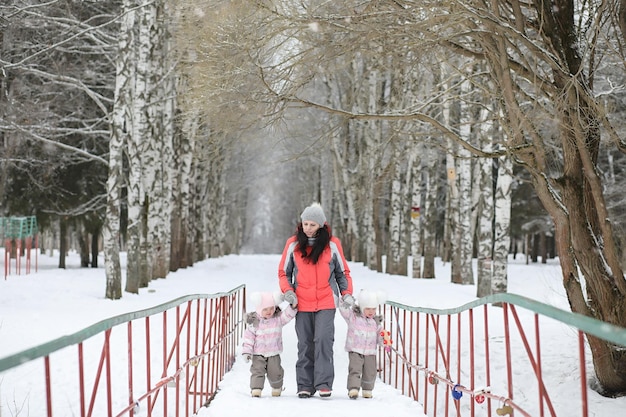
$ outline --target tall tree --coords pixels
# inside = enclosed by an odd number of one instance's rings
[[[120,250],[121,192],[124,183],[123,178],[123,153],[132,123],[131,113],[132,75],[134,71],[134,51],[132,41],[132,33],[134,25],[135,14],[130,1],[125,1],[122,8],[122,18],[120,22],[118,41],[118,51],[115,59],[116,67],[116,73],[113,109],[111,116],[111,137],[109,143],[109,168],[107,184],[107,206],[105,222],[103,230],[103,248],[105,260],[106,286],[106,298],[111,299],[118,299],[122,297],[122,281],[120,259],[119,254]]]
[[[494,229],[493,272],[491,286],[491,293],[506,293],[508,284],[507,268],[510,243],[511,197],[512,192],[511,187],[513,178],[512,169],[513,162],[509,156],[503,156],[498,159],[497,178],[494,199]]]

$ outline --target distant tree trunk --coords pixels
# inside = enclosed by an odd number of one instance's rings
[[[357,216],[358,194],[362,195],[364,200],[371,196],[374,185],[371,181],[364,181],[364,185],[358,184],[358,178],[354,173],[354,168],[350,163],[357,155],[350,154],[350,150],[355,148],[357,143],[364,140],[364,129],[361,123],[342,120],[336,130],[330,137],[331,154],[335,189],[340,190],[343,200],[340,205],[339,211],[346,235],[341,237],[342,241],[346,241],[350,249],[346,256],[351,260],[361,260],[372,269],[377,264],[375,240],[377,233],[373,221],[372,201],[369,201],[369,206],[362,205]],[[357,91],[345,97],[340,94],[341,80],[338,74],[329,74],[326,84],[328,91],[327,100],[334,105],[358,108],[360,101],[368,95]],[[355,59],[350,66],[351,81],[355,79],[364,79],[365,75],[363,60]],[[365,173],[370,163],[367,146],[361,150],[363,158],[360,163]],[[368,234],[359,233],[359,227],[369,227]],[[370,171],[363,175],[373,175]],[[361,257],[365,252],[365,260]],[[361,220],[359,224],[357,218]]]
[[[478,218],[478,232],[477,281],[477,292],[476,296],[480,298],[491,294],[492,290],[493,253],[494,237],[492,222],[495,215],[494,208],[493,173],[494,160],[487,158],[483,158],[476,163],[480,166],[479,175],[479,203],[477,208]],[[483,149],[491,151],[492,147],[491,142],[491,138],[493,134],[490,124],[486,124],[482,129],[482,137]]]
[[[91,268],[98,268],[99,241],[99,237],[102,231],[99,227],[98,229],[93,230],[91,236]]]
[[[67,234],[67,219],[65,216],[61,216],[59,220],[59,260],[58,267],[62,269],[66,269],[66,258],[68,249]]]
[[[89,267],[89,260],[90,254],[88,240],[88,234],[82,228],[78,228],[80,229],[76,232],[80,255],[80,266],[84,268]]]
[[[453,279],[453,282],[461,283],[465,285],[474,285],[474,277],[472,263],[473,255],[474,237],[471,232],[472,206],[471,192],[472,184],[472,160],[470,152],[463,147],[459,147],[458,152],[459,158],[456,159],[458,170],[458,214],[457,235],[459,244],[458,251],[460,280]],[[471,129],[471,109],[466,104],[461,104],[459,111],[459,133],[460,137],[467,141],[470,141]],[[464,96],[469,93],[469,80],[462,84],[461,91]]]
[[[435,278],[435,259],[437,255],[437,236],[436,229],[438,222],[438,215],[439,211],[437,206],[439,188],[441,163],[441,156],[439,151],[433,147],[426,148],[426,156],[424,160],[428,161],[426,169],[427,177],[424,209],[422,214],[423,218],[424,232],[423,238],[424,246],[424,261],[422,277],[427,278]]]
[[[164,86],[162,98],[164,102],[163,115],[163,137],[167,139],[163,149],[162,168],[166,177],[163,195],[162,218],[163,223],[158,233],[163,246],[157,263],[159,266],[157,275],[165,276],[170,271],[171,263],[172,234],[171,232],[172,216],[180,213],[172,211],[173,193],[173,186],[177,172],[179,168],[174,162],[174,142],[177,134],[176,123],[177,109],[176,105],[177,87],[180,75],[172,70],[174,66],[173,59],[174,44],[173,37],[168,28],[166,35],[166,47],[163,53],[168,74],[164,74]],[[189,230],[189,200],[186,201],[185,223]],[[171,4],[165,1],[165,15],[172,13]]]
[[[331,138],[331,143],[332,151],[331,156],[333,163],[333,176],[335,189],[342,190],[343,201],[339,205],[339,213],[345,233],[341,238],[343,243],[344,239],[347,245],[344,249],[348,258],[353,261],[362,260],[367,266],[370,261],[376,263],[375,258],[371,259],[366,256],[366,260],[362,258],[362,253],[376,253],[375,241],[376,231],[373,227],[373,220],[372,207],[363,207],[359,215],[362,224],[370,224],[372,228],[372,233],[361,237],[362,241],[359,241],[359,225],[357,221],[355,189],[356,186],[346,167],[347,161],[341,146],[343,139],[340,135],[333,134]],[[354,140],[354,129],[349,129],[346,125],[346,130],[350,136],[350,140]],[[370,185],[365,185],[364,190],[360,190],[366,195],[369,195]]]
[[[220,133],[210,135],[209,141],[206,145],[208,172],[205,172],[206,178],[197,178],[200,184],[206,184],[206,188],[208,192],[204,201],[205,228],[203,231],[205,241],[207,242],[208,254],[211,258],[222,256],[227,252],[226,244],[227,244],[226,234],[228,229],[225,224],[230,218],[228,208],[225,204],[226,182],[224,177],[225,173],[225,168],[229,162],[223,148],[224,135]]]
[[[185,268],[193,264],[194,254],[191,244],[193,240],[192,223],[194,218],[191,213],[192,201],[192,191],[195,185],[195,179],[192,171],[194,164],[194,145],[198,132],[199,116],[197,112],[185,107],[186,115],[183,121],[183,129],[176,137],[176,146],[174,146],[174,165],[179,168],[173,172],[173,185],[172,190],[173,200],[171,217],[172,225],[172,232],[170,270],[174,271],[180,268]]]
[[[190,192],[191,200],[191,215],[190,224],[193,228],[193,235],[189,240],[195,241],[194,254],[194,259],[204,259],[210,255],[210,243],[208,239],[206,231],[209,227],[208,222],[209,200],[211,197],[209,188],[210,164],[208,156],[209,152],[208,149],[209,145],[206,139],[199,134],[193,154],[192,165],[190,173],[193,177],[190,184],[191,188]],[[180,180],[184,180],[184,175]]]
[[[383,267],[381,258],[383,251],[382,247],[383,231],[380,222],[381,214],[376,196],[380,195],[381,180],[379,159],[380,155],[376,153],[372,138],[368,138],[369,132],[360,132],[365,138],[366,144],[361,164],[365,169],[364,177],[365,187],[359,188],[359,184],[352,184],[352,198],[354,202],[352,209],[354,226],[356,233],[355,240],[361,249],[361,260],[371,269],[381,271]],[[351,174],[348,166],[343,176],[350,178]],[[364,138],[354,138],[358,140]],[[358,214],[362,210],[362,215]]]
[[[151,194],[143,191],[142,196],[139,218],[140,216],[140,223],[139,256],[138,260],[139,278],[139,288],[147,288],[151,279],[150,273],[151,267],[151,258],[149,258],[149,254],[151,251],[151,245],[148,220],[150,211],[150,207],[152,203]],[[145,191],[146,190],[142,183],[141,189]],[[142,182],[144,177],[145,178],[142,174]],[[144,166],[143,161],[141,166]]]
[[[210,220],[212,224],[209,230],[213,243],[213,250],[211,254],[212,257],[219,257],[231,252],[230,248],[225,246],[228,242],[227,235],[229,228],[226,224],[229,219],[228,207],[226,204],[226,193],[225,166],[230,162],[226,157],[224,150],[219,143],[217,147],[219,150],[213,160],[212,167],[216,168],[212,177],[212,185],[214,189],[214,203],[215,211]]]
[[[406,202],[404,197],[406,194],[406,190],[404,186],[405,170],[404,166],[400,163],[401,159],[400,155],[403,154],[403,148],[400,143],[392,143],[394,148],[392,158],[396,163],[392,164],[391,190],[389,208],[389,248],[387,260],[387,273],[398,275],[406,275],[406,253],[402,249],[405,234],[404,230],[406,210]]]
[[[541,257],[541,263],[546,265],[547,261],[547,245],[546,232],[542,230],[542,231],[539,232],[539,253]]]
[[[466,237],[461,234],[460,221],[461,221],[460,204],[460,189],[459,185],[460,179],[459,161],[457,157],[459,148],[458,144],[450,139],[447,139],[448,150],[446,154],[447,188],[446,192],[447,204],[445,214],[445,224],[446,232],[445,241],[444,260],[451,262],[451,283],[463,284],[462,265],[462,239]],[[458,116],[458,112],[455,112],[451,103],[444,103],[443,110],[443,118],[446,124],[450,125],[457,126],[459,121]]]
[[[423,169],[421,156],[424,152],[424,145],[409,145],[409,171],[410,211],[410,254],[412,257],[412,278],[422,278],[421,266],[422,262],[422,242],[421,238],[422,234],[422,197],[423,189],[422,185]]]

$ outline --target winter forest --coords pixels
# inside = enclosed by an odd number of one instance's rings
[[[432,279],[435,257],[451,263],[451,282],[477,285],[478,297],[507,290],[507,256],[512,253],[536,262],[558,256],[571,311],[626,327],[626,212],[623,208],[626,161],[626,0],[589,1],[443,0],[302,1],[268,0],[112,0],[4,0],[0,8],[0,216],[36,216],[42,250],[60,249],[59,268],[68,249],[80,251],[83,267],[97,266],[97,252],[105,253],[106,298],[117,299],[196,261],[233,253],[278,253],[294,228],[302,208],[314,201],[322,202],[334,234],[341,238],[347,258],[377,270]],[[589,336],[598,378],[608,394],[626,392],[626,352]],[[126,287],[122,288],[119,251],[128,252]],[[476,277],[471,266],[472,258],[479,261]]]

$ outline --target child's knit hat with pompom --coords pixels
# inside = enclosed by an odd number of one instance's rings
[[[260,316],[262,315],[262,310],[269,307],[276,306],[281,302],[281,293],[279,292],[271,293],[273,292],[254,292],[250,294],[250,300],[257,314]]]
[[[386,303],[386,296],[385,292],[381,291],[375,291],[363,289],[359,293],[357,299],[358,305],[361,309],[368,308],[377,308],[381,304]]]

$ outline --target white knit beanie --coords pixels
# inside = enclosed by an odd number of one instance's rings
[[[305,208],[301,215],[301,219],[304,223],[304,221],[312,221],[322,226],[326,223],[326,218],[323,209],[319,203],[314,203],[309,206]]]
[[[361,309],[366,308],[377,308],[381,304],[386,303],[386,294],[381,291],[373,291],[364,289],[359,292],[357,299],[358,299],[358,304]]]

